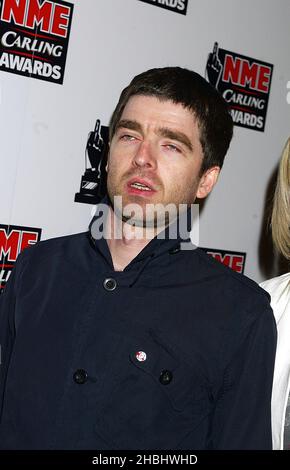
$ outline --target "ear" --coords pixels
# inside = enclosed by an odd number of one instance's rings
[[[204,172],[199,182],[197,191],[196,196],[196,197],[200,199],[204,198],[211,192],[217,181],[220,171],[220,167],[216,166],[210,168]]]

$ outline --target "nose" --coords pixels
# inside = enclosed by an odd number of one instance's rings
[[[155,154],[151,143],[147,141],[142,141],[139,145],[133,158],[132,164],[135,166],[140,167],[147,167],[153,169],[157,168],[157,162]]]

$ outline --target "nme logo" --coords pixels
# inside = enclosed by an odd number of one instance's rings
[[[235,271],[239,273],[243,274],[244,272],[246,257],[246,253],[229,251],[218,250],[206,248],[202,248],[203,251],[210,255],[218,261],[229,267]]]
[[[41,236],[41,229],[9,225],[4,225],[0,224],[0,294],[9,278],[19,253],[29,246],[33,245],[39,241]]]
[[[61,84],[63,83],[65,67],[73,9],[73,5],[61,0],[3,0],[0,4],[0,70],[40,79]]]
[[[234,123],[238,126],[244,127],[260,131],[264,131],[273,69],[273,65],[229,51],[219,48],[217,41],[214,45],[213,51],[209,54],[206,66],[206,77],[213,86],[218,89],[229,105]]]

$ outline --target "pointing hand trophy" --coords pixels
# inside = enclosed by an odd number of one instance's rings
[[[75,202],[87,203],[92,204],[97,204],[105,196],[106,190],[106,169],[105,171],[107,157],[108,139],[108,127],[104,126],[101,126],[99,118],[97,119],[94,131],[91,131],[88,136],[85,154],[85,172],[81,179],[80,192],[75,194]],[[88,159],[90,164],[90,168],[88,168]]]

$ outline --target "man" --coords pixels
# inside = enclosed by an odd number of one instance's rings
[[[232,136],[232,122],[225,103],[219,94],[199,74],[177,67],[150,70],[137,76],[122,93],[111,120],[108,165],[108,195],[103,202],[108,209],[104,217],[97,213],[89,232],[42,242],[21,254],[1,300],[1,336],[2,352],[1,381],[3,405],[0,432],[0,448],[45,449],[271,449],[270,401],[276,337],[275,325],[267,294],[253,282],[218,263],[198,249],[181,250],[180,220],[190,214],[190,208],[196,197],[205,198],[215,185]],[[166,207],[165,214],[160,214],[160,207]]]

